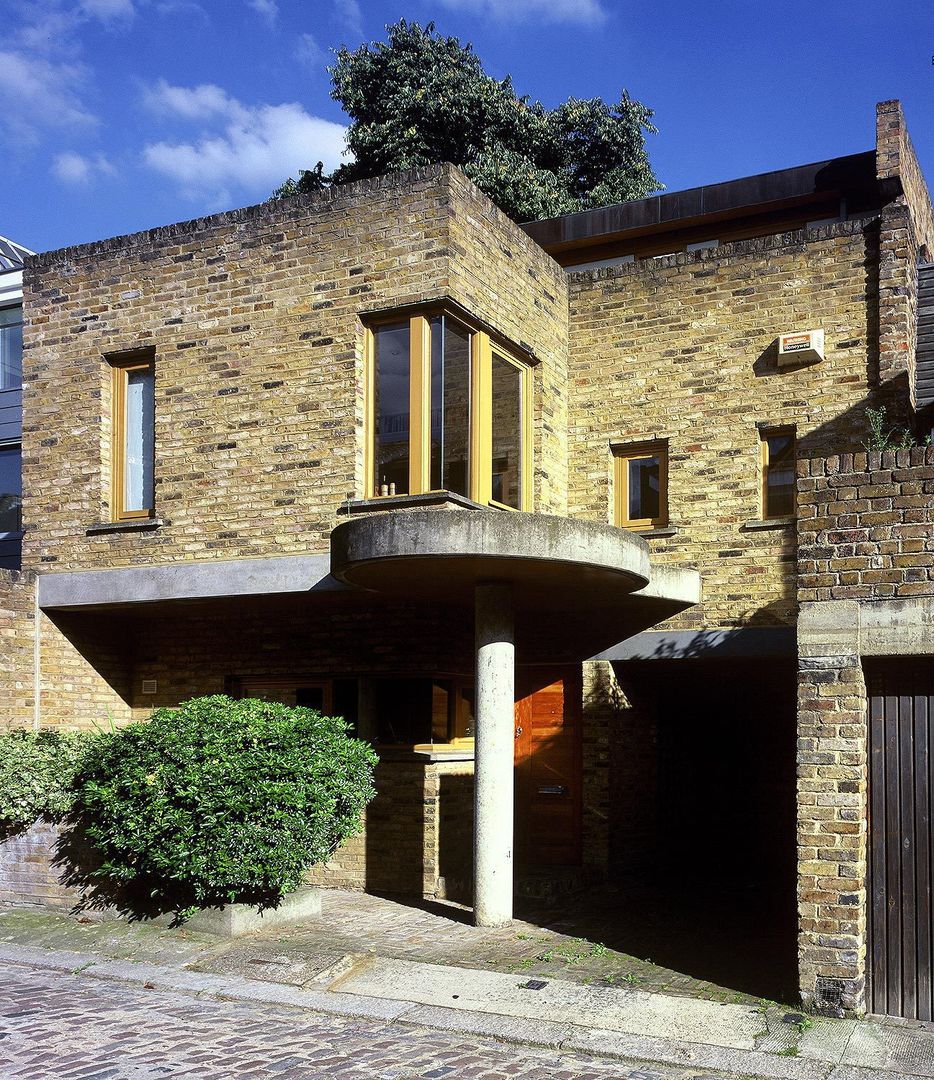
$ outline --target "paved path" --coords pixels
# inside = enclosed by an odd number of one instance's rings
[[[257,1003],[215,1001],[99,980],[86,976],[0,961],[0,1079],[7,1080],[161,1080],[184,1077],[200,1080],[293,1080],[332,1077],[402,1080],[449,1078],[543,1080],[740,1080],[737,1074],[602,1060],[579,1055],[512,1046],[428,1029],[315,1014]]]

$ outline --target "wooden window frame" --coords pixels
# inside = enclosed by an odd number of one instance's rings
[[[790,436],[792,440],[793,459],[796,463],[797,451],[797,438],[795,425],[785,425],[763,426],[758,428],[759,440],[759,461],[760,465],[759,482],[759,505],[761,520],[766,521],[784,520],[795,516],[794,505],[791,514],[768,514],[768,471],[770,466],[768,441],[770,437],[781,436]]]
[[[613,446],[614,469],[613,484],[614,491],[613,514],[614,523],[617,527],[635,531],[650,531],[654,529],[667,527],[669,521],[668,498],[668,444],[663,439],[655,441]],[[650,459],[659,458],[659,516],[655,518],[629,519],[629,465],[632,461]]]
[[[141,350],[107,358],[111,368],[111,407],[112,429],[111,464],[111,518],[116,522],[152,519],[155,512],[154,506],[136,510],[126,510],[124,506],[125,492],[126,398],[127,379],[131,372],[143,370],[155,375],[153,350]]]
[[[532,452],[533,438],[533,389],[532,366],[459,312],[453,312],[443,306],[418,311],[407,317],[402,313],[386,313],[365,322],[365,444],[364,499],[381,499],[375,459],[376,396],[376,366],[375,333],[382,326],[409,322],[409,376],[409,495],[427,494],[435,490],[431,488],[431,319],[440,315],[451,319],[471,335],[469,420],[467,478],[468,497],[475,502],[505,510],[531,511],[533,503]],[[521,372],[520,507],[510,507],[492,500],[492,362],[494,353],[516,367]]]
[[[439,750],[468,751],[474,748],[474,736],[460,736],[453,734],[462,724],[466,709],[465,688],[473,688],[475,680],[473,676],[457,675],[448,672],[434,675],[389,672],[343,674],[332,676],[278,676],[259,676],[247,675],[227,677],[225,692],[236,698],[256,696],[257,691],[287,689],[298,687],[318,687],[322,689],[323,715],[331,715],[333,708],[335,680],[347,679],[362,680],[423,679],[427,682],[440,682],[449,684],[447,741],[442,742],[412,743],[396,743],[373,741],[373,745],[379,749],[430,752]]]

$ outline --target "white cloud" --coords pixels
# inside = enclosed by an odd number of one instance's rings
[[[134,0],[81,0],[80,9],[83,13],[107,22],[131,19],[135,14]]]
[[[296,58],[310,69],[320,69],[326,64],[327,57],[324,51],[310,33],[303,33],[299,37],[295,52]]]
[[[172,115],[215,127],[204,131],[195,140],[175,142],[162,141],[146,145],[142,154],[145,165],[177,182],[184,193],[191,196],[212,195],[218,202],[233,198],[238,191],[250,196],[265,196],[285,178],[322,160],[328,170],[338,165],[344,147],[345,127],[311,115],[298,103],[248,106],[229,96],[222,88],[209,84],[188,88],[161,83],[148,94],[149,106],[159,108],[164,118]]]
[[[271,25],[277,20],[279,12],[278,5],[276,0],[246,0],[248,6],[266,19]]]
[[[24,143],[36,143],[43,128],[88,128],[97,123],[96,118],[82,102],[81,94],[86,78],[86,70],[79,64],[54,62],[20,52],[0,50],[0,122],[10,128],[16,138]]]
[[[74,185],[87,185],[96,174],[107,175],[115,175],[115,170],[111,163],[102,155],[98,154],[92,157],[73,152],[64,152],[57,155],[53,162],[52,171],[55,176],[64,183]]]
[[[470,11],[481,17],[488,17],[502,21],[518,22],[535,19],[555,23],[578,23],[586,25],[595,25],[603,22],[608,16],[602,0],[439,0],[443,5],[450,9]]]
[[[193,87],[172,86],[164,78],[146,92],[145,101],[149,108],[161,115],[174,115],[192,120],[203,120],[219,115],[232,115],[242,108],[238,102],[232,98],[221,88],[214,84],[203,84]]]
[[[362,39],[363,35],[362,14],[359,0],[335,0],[335,12],[339,20],[353,37]],[[507,4],[509,0],[504,0]]]

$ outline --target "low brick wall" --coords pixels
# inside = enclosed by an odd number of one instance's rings
[[[60,829],[56,825],[40,821],[24,831],[0,839],[0,903],[19,906],[36,907],[58,910],[70,910],[81,901],[81,892],[65,883],[66,873],[64,868],[56,865]]]
[[[801,462],[797,481],[798,515],[798,603],[839,599],[862,600],[934,595],[934,447],[845,455]]]

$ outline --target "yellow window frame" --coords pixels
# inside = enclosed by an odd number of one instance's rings
[[[776,426],[759,428],[760,486],[759,496],[761,521],[779,520],[790,516],[786,514],[775,514],[769,513],[768,504],[768,479],[770,464],[769,439],[775,437],[791,437],[793,460],[796,460],[796,428],[792,425],[778,425]]]
[[[493,341],[490,334],[461,316],[441,307],[417,312],[409,317],[409,406],[409,495],[431,493],[431,318],[444,314],[471,334],[468,485],[469,496],[474,502],[511,510],[517,509],[492,500],[492,365],[494,353],[517,368],[521,372],[520,493],[520,510],[531,510],[533,502],[532,461],[533,425],[533,386],[531,366],[513,355],[504,345]],[[389,313],[365,324],[365,453],[364,486],[365,498],[378,498],[379,487],[375,459],[376,393],[375,333],[382,326],[403,323],[405,318]]]
[[[151,351],[146,350],[110,359],[111,373],[111,405],[112,427],[111,468],[111,483],[110,500],[112,521],[146,520],[154,516],[154,507],[132,510],[125,509],[125,482],[127,382],[129,374],[135,371],[154,372],[154,357]]]
[[[614,523],[617,527],[638,531],[646,531],[667,526],[669,521],[668,504],[668,447],[664,441],[653,442],[612,447],[614,462]],[[629,483],[630,463],[639,460],[647,460],[657,458],[659,462],[659,517],[634,519],[629,517],[630,493]]]

